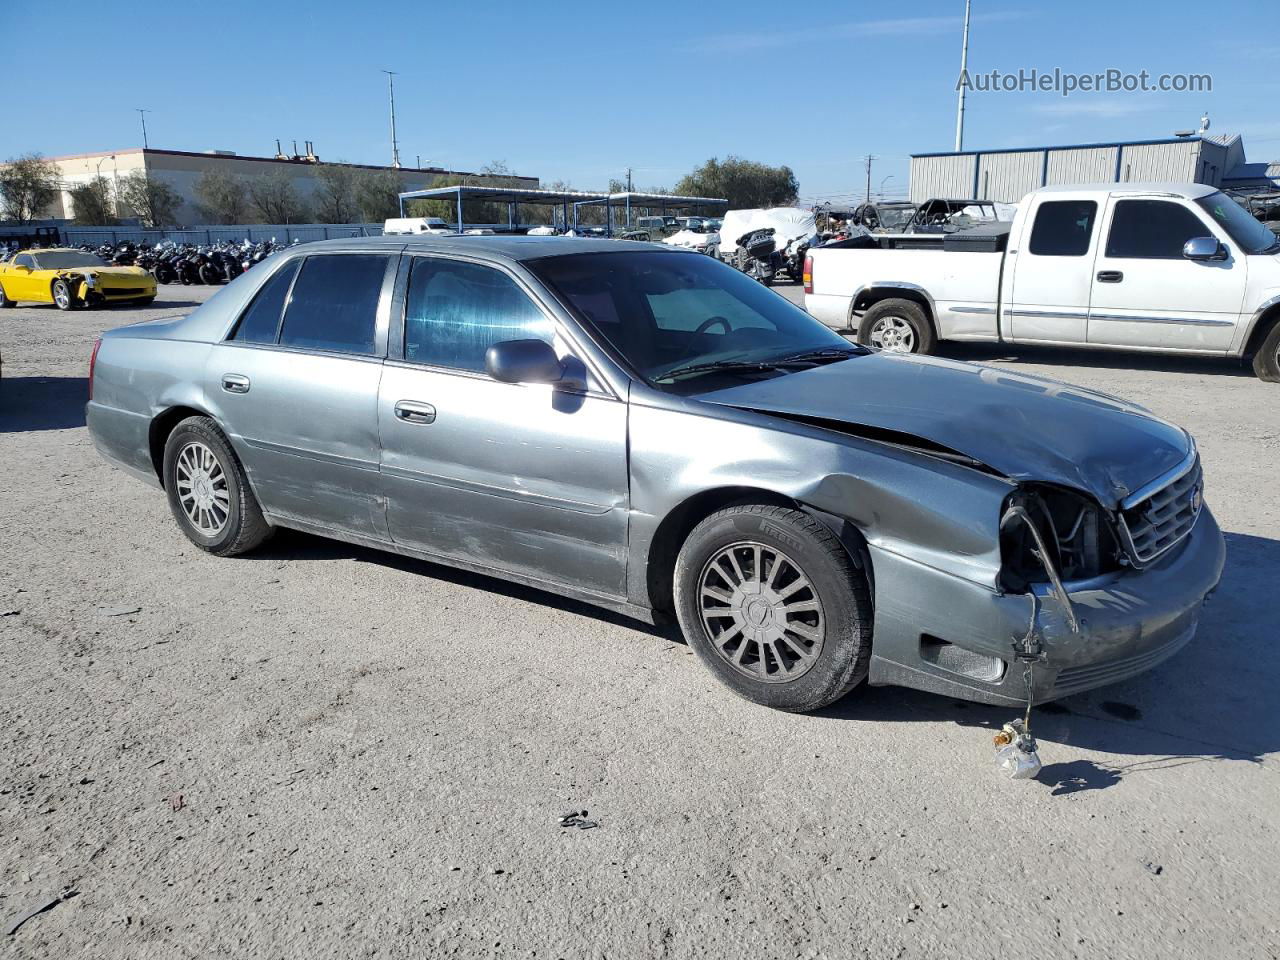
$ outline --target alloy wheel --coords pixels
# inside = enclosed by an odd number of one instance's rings
[[[178,499],[189,522],[202,536],[215,537],[226,527],[230,513],[230,494],[226,476],[220,463],[211,449],[203,443],[193,440],[179,451],[175,464]]]
[[[905,319],[895,316],[885,316],[876,321],[869,334],[870,345],[886,351],[908,353],[914,352],[916,344],[915,331]]]
[[[805,674],[816,662],[824,644],[826,622],[821,601],[809,577],[793,559],[770,545],[745,540],[721,549],[705,564],[699,579],[699,609],[704,629],[716,653],[739,672],[755,680],[772,683],[791,681]]]
[[[59,282],[54,285],[53,293],[55,304],[61,309],[65,310],[70,306],[70,293],[69,288],[65,282]]]

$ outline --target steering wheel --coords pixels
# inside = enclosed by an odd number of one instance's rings
[[[725,334],[732,333],[732,328],[727,319],[721,316],[714,316],[703,321],[695,331],[695,335],[700,335],[706,333],[712,325],[720,324],[723,328]]]

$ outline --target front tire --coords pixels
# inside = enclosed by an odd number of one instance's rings
[[[12,308],[16,306],[16,302],[7,296],[4,291],[3,286],[0,286],[0,308]]]
[[[935,352],[937,344],[935,332],[923,308],[916,302],[904,299],[892,298],[876,303],[866,311],[859,326],[857,339],[859,343],[889,352],[930,354]]]
[[[163,465],[164,485],[171,510],[184,534],[199,548],[217,556],[232,556],[250,551],[266,540],[272,532],[250,487],[242,465],[214,421],[208,417],[194,416],[181,421],[166,440]]]
[[[66,311],[73,310],[78,305],[69,283],[62,279],[56,279],[51,286],[51,292],[54,304],[61,310]]]
[[[681,549],[674,571],[674,596],[677,616],[686,639],[705,665],[735,693],[753,702],[789,712],[810,712],[840,699],[867,677],[871,650],[872,609],[867,579],[838,538],[824,524],[793,508],[747,503],[723,509],[703,520],[690,534]]]
[[[1280,382],[1280,319],[1272,324],[1272,328],[1263,340],[1253,358],[1252,365],[1256,376],[1261,380],[1269,382]]]

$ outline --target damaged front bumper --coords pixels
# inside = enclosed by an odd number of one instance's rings
[[[1081,629],[1073,632],[1067,614],[1048,585],[1035,588],[1039,598],[1036,627],[1044,649],[1044,660],[1035,665],[1034,701],[1043,702],[1118,681],[1150,669],[1182,648],[1195,635],[1203,602],[1218,584],[1225,560],[1225,543],[1214,517],[1206,507],[1182,545],[1142,571],[1130,570],[1065,585]],[[1033,600],[1028,594],[1000,593],[872,545],[871,550],[875,578],[876,606],[870,683],[895,684],[992,704],[1021,705],[1028,697],[1021,667],[1015,668],[1015,644],[1027,635]]]

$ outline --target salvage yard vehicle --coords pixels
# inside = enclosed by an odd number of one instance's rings
[[[771,290],[712,258],[656,245],[547,237],[374,238],[329,241],[295,247],[239,278],[190,315],[121,327],[102,336],[90,361],[87,427],[102,456],[165,492],[176,523],[195,546],[221,557],[251,551],[281,526],[505,578],[653,622],[674,616],[704,665],[741,696],[780,709],[805,712],[833,702],[867,680],[1000,704],[1057,698],[1147,671],[1190,641],[1224,564],[1224,540],[1204,500],[1200,462],[1189,434],[1129,403],[1039,377],[852,345]]]
[[[900,352],[932,353],[940,340],[1046,344],[1252,359],[1254,372],[1263,380],[1280,381],[1280,240],[1226,195],[1205,184],[1129,184],[1045,187],[1026,196],[1010,226],[994,224],[933,239],[869,238],[812,250],[805,266],[805,306],[812,315],[835,329],[853,328],[860,343]]]
[[[0,264],[0,307],[12,307],[18,302],[53,303],[63,311],[85,306],[93,307],[117,303],[150,304],[156,296],[156,280],[147,270],[134,266],[111,266],[94,254],[76,249],[56,248],[20,251]]]

